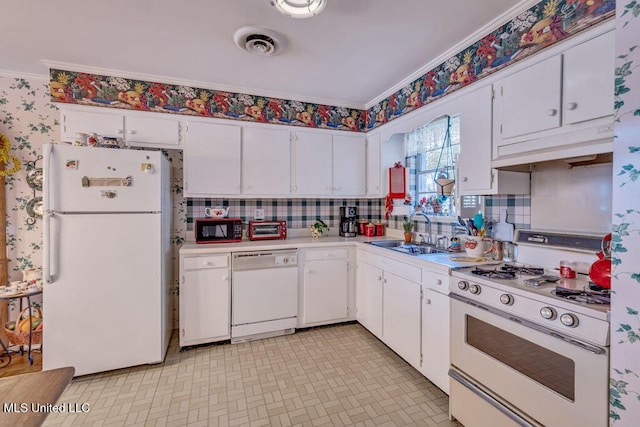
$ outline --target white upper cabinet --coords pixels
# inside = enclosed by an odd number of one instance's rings
[[[555,56],[505,78],[500,85],[500,95],[502,99],[501,109],[502,113],[501,132],[503,139],[515,137],[558,127],[560,126],[561,81],[560,77],[562,64],[560,56]]]
[[[534,58],[524,60],[519,70],[496,83],[495,88],[493,138],[493,166],[498,167],[608,152],[612,150],[613,135],[614,71],[614,31],[603,32],[601,28],[595,30],[598,34],[536,63]]]
[[[60,122],[61,124],[61,140],[69,142],[73,142],[76,137],[76,133],[95,133],[100,136],[117,137],[124,138],[124,116],[123,112],[107,113],[102,109],[96,108],[92,108],[96,111],[82,111],[71,109],[67,109],[61,106]]]
[[[286,130],[251,127],[244,127],[242,137],[242,170],[243,194],[261,196],[289,196],[291,192],[291,151],[290,132]]]
[[[93,107],[63,106],[61,108],[61,140],[69,142],[74,142],[77,133],[95,133],[99,136],[122,138],[130,146],[173,149],[180,149],[182,140],[180,117],[173,115]]]
[[[382,197],[382,189],[381,180],[382,176],[381,155],[381,146],[380,133],[372,136],[367,136],[366,147],[366,196],[371,197]]]
[[[345,196],[361,196],[365,195],[366,178],[366,136],[362,134],[354,135],[333,135],[333,185],[334,195]]]
[[[491,168],[491,120],[492,89],[490,85],[463,96],[454,102],[452,109],[460,112],[460,152],[457,164],[458,170],[458,189],[460,195],[522,194],[530,194],[530,173],[502,171]]]
[[[329,196],[333,194],[332,169],[332,135],[324,133],[314,132],[296,132],[296,168],[297,172],[296,176],[297,180],[295,189],[297,194],[302,195],[316,195]]]
[[[181,142],[181,127],[179,119],[174,116],[169,116],[157,114],[149,115],[132,115],[126,117],[126,139],[129,145],[136,146],[144,146],[153,147],[162,146],[166,148],[178,148]]]
[[[365,195],[366,171],[366,138],[365,134],[349,135],[340,135],[318,132],[302,132],[295,133],[296,173],[295,195],[300,196],[333,196],[344,197]]]
[[[612,53],[615,41],[613,30],[572,48],[564,53],[564,69],[563,80],[564,96],[562,108],[563,116],[563,122],[570,124],[582,122],[608,116],[613,114],[614,94],[614,80],[615,58]]]
[[[184,148],[184,194],[188,197],[218,197],[222,195],[239,195],[241,190],[241,175],[240,171],[241,155],[241,126],[223,125],[213,123],[193,122],[188,124],[187,130],[187,141]]]

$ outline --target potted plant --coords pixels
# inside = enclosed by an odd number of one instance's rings
[[[414,226],[414,222],[412,221],[407,217],[405,217],[403,222],[404,236],[405,243],[411,243],[413,236],[412,232]]]
[[[329,228],[326,223],[321,220],[322,219],[317,218],[315,223],[311,226],[311,233],[313,238],[319,238],[324,236],[328,234],[329,230]]]

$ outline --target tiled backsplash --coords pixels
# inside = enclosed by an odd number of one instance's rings
[[[340,217],[339,206],[356,206],[358,210],[358,216],[371,221],[382,220],[384,199],[187,199],[187,230],[193,230],[194,219],[204,217],[205,207],[213,207],[218,206],[229,207],[229,217],[239,217],[246,221],[254,220],[255,209],[264,209],[265,220],[286,220],[290,229],[310,227],[318,217],[331,228],[338,227]]]
[[[493,220],[493,222],[498,222],[500,218],[500,212],[503,208],[507,210],[507,222],[514,224],[516,229],[527,229],[531,228],[531,196],[527,195],[503,195],[499,196],[487,196],[485,199],[485,218]]]

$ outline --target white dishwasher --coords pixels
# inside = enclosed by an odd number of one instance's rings
[[[241,253],[234,253],[232,259],[232,305],[231,342],[236,343],[266,338],[281,335],[294,333],[297,322],[297,279],[298,275],[297,266],[297,250],[283,250],[281,251],[261,251]]]

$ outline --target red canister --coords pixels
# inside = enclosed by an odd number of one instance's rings
[[[366,226],[368,223],[368,221],[364,219],[360,219],[359,221],[358,219],[358,234],[361,235],[365,235],[366,233]]]
[[[375,235],[378,236],[384,236],[385,234],[385,227],[383,223],[379,221],[378,221],[374,224],[375,226]]]
[[[368,237],[374,237],[375,235],[375,229],[374,224],[373,224],[370,223],[365,226],[365,236]]]

